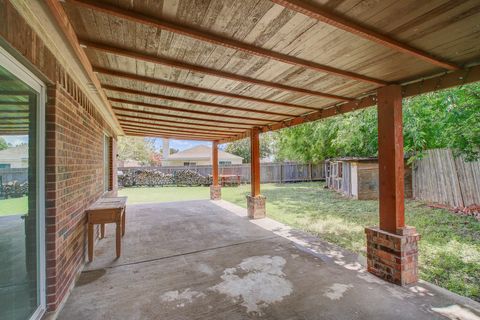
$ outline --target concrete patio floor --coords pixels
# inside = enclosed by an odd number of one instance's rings
[[[408,287],[401,287],[387,283],[367,273],[359,257],[302,232],[296,231],[270,219],[248,221],[245,210],[227,202],[202,200],[128,206],[126,235],[123,240],[123,256],[116,261],[113,226],[107,227],[107,237],[96,244],[95,260],[86,266],[58,318],[67,320],[82,319],[229,319],[469,319],[480,319],[480,304],[424,282]]]

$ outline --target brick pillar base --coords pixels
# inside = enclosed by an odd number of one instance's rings
[[[266,206],[265,208],[266,201],[266,197],[261,195],[254,197],[247,195],[247,203],[248,217],[251,219],[256,219],[265,218],[266,216]]]
[[[407,285],[418,281],[418,243],[420,236],[414,227],[407,227],[398,230],[398,234],[394,234],[381,230],[377,227],[367,227],[365,231],[367,239],[367,255],[368,271],[373,274],[387,281],[400,285]]]
[[[216,186],[212,185],[210,187],[210,199],[213,200],[220,200],[221,198],[221,186],[219,185]]]

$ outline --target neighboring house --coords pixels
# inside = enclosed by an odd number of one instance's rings
[[[169,155],[168,159],[163,160],[162,165],[165,166],[187,166],[208,165],[212,164],[211,156],[212,158],[212,148],[204,145],[200,145],[171,155]],[[243,158],[239,156],[219,150],[218,152],[219,160],[219,164],[221,165],[242,164]]]
[[[0,169],[19,168],[28,168],[28,144],[23,144],[14,147],[10,147],[6,149],[0,151]]]

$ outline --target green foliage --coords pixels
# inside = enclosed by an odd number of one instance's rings
[[[0,137],[0,151],[8,148],[9,146],[6,140],[2,137]]]
[[[147,138],[137,137],[119,137],[117,146],[118,152],[118,156],[119,160],[136,160],[143,164],[150,164],[154,159],[154,145],[152,140]]]
[[[226,144],[225,151],[241,157],[243,158],[243,163],[250,163],[251,154],[250,149],[250,138],[239,140]],[[270,156],[273,152],[273,141],[275,133],[265,133],[260,136],[260,152],[261,158],[265,158]]]
[[[458,155],[463,155],[469,161],[477,160],[480,155],[480,84],[478,83],[404,99],[404,146],[405,152],[412,160],[422,156],[423,151],[434,148],[450,148]],[[336,117],[281,130],[276,137],[277,160],[315,161],[333,157],[352,156],[376,156],[378,151],[377,117],[376,108],[369,108]]]

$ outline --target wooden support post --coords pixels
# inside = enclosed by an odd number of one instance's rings
[[[256,127],[251,130],[251,161],[251,196],[254,197],[260,195],[260,150],[259,135],[259,131]]]
[[[390,85],[378,89],[378,152],[379,174],[379,199],[380,229],[392,233],[397,233],[397,229],[404,228],[404,165],[402,121],[402,100],[401,87],[397,85]]]
[[[402,119],[402,96],[401,87],[397,85],[391,85],[378,89],[377,93],[378,123],[379,194],[379,205],[380,227],[367,227],[365,231],[367,240],[367,267],[368,271],[387,281],[402,285],[418,282],[418,243],[420,236],[413,227],[406,227],[404,221],[404,165]]]
[[[221,198],[221,185],[219,185],[219,169],[218,148],[218,143],[217,141],[213,141],[212,146],[212,184],[210,188],[210,196],[211,200],[220,200]]]
[[[259,138],[260,130],[257,128],[253,128],[250,135],[251,149],[251,195],[247,196],[247,200],[248,216],[253,219],[262,218],[266,217],[265,202],[265,197],[260,194],[260,143]]]

